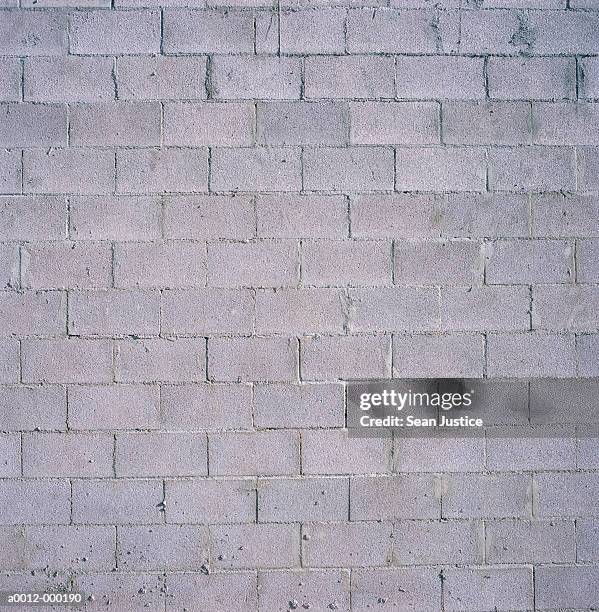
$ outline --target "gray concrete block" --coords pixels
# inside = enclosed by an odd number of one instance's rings
[[[528,609],[533,606],[533,588],[532,569],[528,567],[491,567],[480,568],[449,568],[444,571],[444,600],[446,609],[454,611],[461,610],[491,609],[502,606],[506,609]]]
[[[363,612],[376,607],[383,611],[401,608],[419,610],[438,610],[441,605],[441,583],[438,573],[434,568],[413,568],[355,569],[352,573],[352,609]]]
[[[164,494],[166,509],[166,523],[184,523],[203,524],[226,523],[253,523],[256,519],[256,486],[254,480],[220,480],[195,478],[180,480],[166,480]]]
[[[141,477],[164,476],[206,476],[208,472],[207,459],[207,438],[205,433],[178,433],[148,432],[146,433],[122,433],[117,435],[114,459],[115,471],[117,476],[132,476]],[[177,448],[177,452],[173,454],[173,448]]]
[[[194,602],[200,602],[213,612],[226,612],[230,609],[231,601],[242,608],[255,609],[257,605],[256,573],[252,572],[217,573],[207,575],[202,573],[181,573],[169,575],[168,582],[169,596],[166,600],[166,611],[174,612],[190,606]]]
[[[118,244],[114,250],[114,282],[116,287],[123,288],[137,287],[142,288],[179,288],[205,285],[206,273],[206,243],[186,241],[171,241],[173,242],[153,243],[149,242]]]
[[[201,56],[193,57],[171,56],[118,56],[117,61],[117,89],[119,99],[127,100],[196,99],[205,99],[207,95],[205,86],[207,58]]]
[[[210,381],[233,382],[276,382],[293,381],[297,379],[298,359],[298,347],[296,338],[288,338],[241,337],[237,338],[211,338],[208,343],[209,365],[208,377]]]
[[[352,521],[371,520],[422,519],[429,519],[440,518],[441,507],[440,502],[441,489],[440,482],[436,476],[430,475],[423,475],[401,474],[403,475],[372,477],[352,477],[350,481],[350,500],[351,504],[350,517]]]
[[[161,338],[142,340],[127,340],[119,341],[115,346],[115,379],[119,382],[198,382],[206,380],[206,342],[204,338],[179,338],[172,340]]]
[[[113,10],[109,11],[98,10],[94,11],[76,12],[72,15],[69,32],[70,52],[74,54],[87,55],[131,55],[156,53],[160,51],[161,38],[160,25],[161,16],[159,10],[137,10],[131,11]]]
[[[390,99],[394,98],[394,65],[392,57],[374,56],[360,56],[326,57],[308,57],[305,62],[305,98],[328,98],[332,99],[351,98],[374,99],[383,98]]]
[[[303,547],[303,558],[305,566],[310,567],[375,567],[389,565],[391,560],[392,538],[392,524],[381,522],[340,522],[338,523],[308,523],[303,526],[302,531],[304,536]]]
[[[301,255],[302,259],[302,279],[304,284],[320,286],[360,286],[387,285],[391,284],[391,245],[389,241],[359,240],[329,241],[307,240],[302,243]]]
[[[362,336],[324,336],[306,337],[301,340],[301,371],[303,379],[310,380],[326,380],[384,378],[389,377],[391,373],[391,354],[390,337],[383,335],[366,335]]]
[[[148,196],[124,196],[104,195],[106,196],[76,197],[70,198],[69,205],[70,235],[75,240],[107,240],[124,241],[131,240],[156,239],[160,237],[161,233],[160,225],[161,205],[159,198]]]
[[[393,336],[393,373],[394,377],[423,378],[447,377],[462,378],[478,378],[482,376],[484,365],[484,340],[482,335],[474,333],[454,333],[437,335],[418,334]]]
[[[373,438],[349,437],[347,430],[307,430],[302,433],[302,473],[307,474],[321,475],[330,474],[379,474],[389,473],[391,468],[391,441],[389,437]]]
[[[299,609],[328,609],[346,612],[350,611],[350,579],[348,570],[294,570],[290,571],[258,571],[259,612],[265,612],[276,609],[284,609],[292,604]]]
[[[299,526],[291,524],[261,524],[251,525],[217,525],[210,528],[211,541],[215,556],[213,562],[216,568],[223,569],[291,568],[299,566],[300,552]]]
[[[276,384],[254,384],[254,424],[260,428],[272,428],[341,427],[345,425],[344,390],[343,385],[330,383],[324,384]],[[289,410],[290,405],[293,409]]]
[[[34,386],[8,386],[0,388],[0,430],[5,431],[58,430],[66,430],[66,392],[61,386],[47,386],[42,387]]]
[[[196,384],[176,384],[174,385],[162,385],[160,391],[160,424],[169,430],[210,429],[249,429],[252,424],[251,386],[243,384],[226,384],[222,385],[208,384],[204,385]],[[230,410],[233,404],[235,410]]]
[[[304,478],[300,479],[261,479],[258,483],[258,507],[257,518],[260,523],[277,523],[317,521],[322,522],[341,521],[347,519],[349,508],[349,481],[345,478]]]
[[[22,342],[22,381],[30,383],[107,383],[112,381],[112,348],[110,340],[86,340],[70,338],[71,339],[26,340]]]
[[[574,522],[565,520],[551,521],[524,521],[506,520],[486,523],[486,558],[488,563],[546,563],[575,561],[576,557]]]
[[[70,521],[70,484],[68,479],[48,479],[44,480],[0,480],[0,520],[2,525],[17,525],[25,523],[31,525],[58,524],[67,525]]]
[[[23,476],[30,477],[108,477],[113,475],[113,462],[114,440],[110,434],[104,433],[40,433],[36,432],[23,434]]]
[[[443,477],[443,517],[448,518],[530,518],[532,511],[532,481],[528,474],[458,474]]]
[[[209,555],[209,537],[208,528],[203,526],[179,525],[153,525],[151,526],[119,526],[117,532],[117,563],[120,568],[130,571],[150,571],[167,569],[172,570],[200,570],[203,565],[207,566]]]
[[[299,433],[290,431],[261,431],[263,432],[239,433],[230,432],[209,434],[209,456],[210,476],[251,476],[290,475],[299,474],[300,462]]]
[[[87,480],[73,480],[72,498],[73,508],[73,523],[80,524],[117,525],[124,524],[154,524],[163,522],[163,515],[159,509],[163,498],[163,488],[161,480],[142,480],[126,479],[103,480],[87,479]]]
[[[185,196],[169,196],[165,197],[164,218],[164,233],[167,238],[204,240],[205,239],[249,239],[255,235],[255,216],[253,203],[249,197],[241,196],[212,195],[208,196],[194,195]]]
[[[68,420],[70,429],[82,430],[156,429],[159,424],[159,403],[160,391],[158,386],[146,385],[86,385],[71,385],[68,390],[68,401],[69,409]]]

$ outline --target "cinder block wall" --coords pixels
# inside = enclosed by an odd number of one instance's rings
[[[485,439],[409,441],[347,438],[344,428],[344,379],[403,376],[599,376],[599,84],[599,17],[597,0],[443,0],[433,7],[427,0],[319,0],[234,0],[230,3],[197,0],[36,0],[0,0],[0,208],[0,588],[24,591],[73,586],[91,596],[86,609],[229,612],[241,610],[585,610],[599,603],[599,466],[596,442],[485,448]]]

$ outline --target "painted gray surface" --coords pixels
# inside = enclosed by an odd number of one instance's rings
[[[521,448],[501,441],[349,439],[344,427],[343,379],[402,376],[595,376],[599,374],[599,147],[599,17],[594,0],[443,1],[433,8],[426,0],[321,0],[243,1],[115,0],[1,0],[0,21],[0,489],[0,589],[41,590],[71,585],[93,595],[86,610],[239,610],[586,610],[599,604],[599,480],[596,437],[521,457]]]

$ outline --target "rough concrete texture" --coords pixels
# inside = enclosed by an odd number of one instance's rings
[[[590,610],[599,608],[599,478],[596,439],[557,439],[350,439],[345,427],[344,382],[349,378],[426,376],[599,376],[599,6],[595,0],[39,0],[0,1],[0,590],[83,589],[86,610],[201,612]],[[542,425],[545,386],[532,389],[533,413]],[[595,400],[579,398],[579,418],[598,420]],[[505,424],[502,402],[488,417]]]

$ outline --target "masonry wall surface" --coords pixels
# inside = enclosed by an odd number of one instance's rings
[[[555,443],[458,439],[403,440],[347,438],[343,381],[356,378],[421,377],[593,377],[599,374],[599,9],[596,0],[317,0],[209,0],[0,0],[0,590],[37,591],[69,587],[86,592],[85,610],[231,611],[348,610],[588,610],[599,605],[599,466],[596,438]]]

